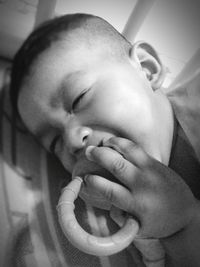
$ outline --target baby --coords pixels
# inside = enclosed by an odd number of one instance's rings
[[[136,217],[140,225],[138,237],[143,240],[152,238],[159,239],[166,252],[166,266],[199,266],[200,231],[199,188],[199,156],[193,137],[199,142],[199,135],[194,129],[187,131],[190,125],[181,121],[179,99],[181,87],[167,95],[160,90],[165,74],[165,70],[155,50],[148,44],[144,42],[138,42],[132,45],[106,21],[98,17],[85,14],[73,14],[57,18],[44,24],[33,32],[25,42],[15,57],[13,65],[11,81],[11,97],[13,105],[27,129],[37,138],[44,148],[56,155],[66,169],[74,175],[87,175],[80,195],[87,202],[109,209],[113,206],[117,209],[125,211]],[[197,74],[192,82],[188,82],[187,86],[198,90],[199,78]]]

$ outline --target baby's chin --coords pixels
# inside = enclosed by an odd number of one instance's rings
[[[77,162],[73,170],[72,177],[79,176],[83,178],[84,179],[85,174],[95,174],[116,182],[116,178],[115,178],[107,171],[95,163],[87,160],[86,158],[83,158]],[[83,183],[83,185],[80,191],[79,196],[83,199],[85,203],[91,205],[91,206],[106,210],[110,210],[112,204],[99,193],[95,191],[92,190]]]

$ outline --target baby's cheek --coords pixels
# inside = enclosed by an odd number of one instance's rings
[[[117,121],[124,117],[125,114],[127,114],[126,108],[126,104],[119,101],[117,101],[117,103],[113,101],[103,100],[105,101],[102,101],[93,106],[93,107],[92,111],[93,115],[97,121],[105,122],[109,122],[110,123],[113,121]]]
[[[112,105],[112,103],[106,105],[102,108],[98,107],[98,118],[95,119],[107,127],[118,135],[122,137],[130,139],[133,141],[137,141],[139,142],[142,137],[146,139],[149,134],[154,130],[154,119],[150,108],[147,102],[146,106],[138,101],[136,102],[126,99],[126,101],[119,101]]]
[[[63,166],[68,172],[72,173],[74,166],[76,162],[75,157],[74,158],[71,154],[70,156],[66,148],[64,146],[62,151],[59,151],[61,152],[57,154],[57,157]]]

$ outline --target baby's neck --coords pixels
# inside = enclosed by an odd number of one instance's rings
[[[163,164],[168,165],[169,163],[172,147],[173,139],[173,135],[175,126],[174,121],[175,123],[174,113],[171,104],[166,96],[162,91],[163,90],[158,90],[155,92],[157,96],[157,103],[156,103],[159,107],[157,116],[160,116],[160,122],[162,122],[162,125],[157,125],[157,131],[159,134],[156,140],[154,141],[158,143],[157,147],[159,148],[160,158],[158,158]]]

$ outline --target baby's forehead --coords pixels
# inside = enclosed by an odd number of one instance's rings
[[[80,35],[78,39],[77,33],[75,33],[68,35],[62,34],[62,35],[59,39],[52,41],[48,48],[44,50],[38,58],[38,59],[45,60],[46,58],[50,60],[52,58],[50,57],[59,56],[69,55],[80,54],[81,52],[85,53],[97,51],[100,47],[96,46],[94,40],[91,42],[86,38],[81,38]]]
[[[111,49],[109,45],[104,43],[98,43],[101,41],[95,39],[91,40],[87,39],[87,36],[84,32],[83,34],[77,30],[74,31],[66,35],[63,33],[59,39],[52,41],[49,47],[42,52],[36,59],[32,66],[31,75],[28,76],[33,82],[38,81],[42,81],[43,84],[47,84],[50,77],[48,76],[54,76],[56,81],[59,76],[65,75],[65,72],[72,72],[83,71],[86,69],[92,70],[103,64],[102,62],[106,61],[106,64],[110,62],[110,59],[116,60],[114,52],[109,50]]]
[[[74,71],[76,72],[80,70],[83,71],[89,66],[95,67],[97,65],[101,64],[104,60],[109,61],[110,57],[108,51],[101,47],[97,47],[93,46],[92,48],[87,46],[87,44],[83,43],[77,45],[76,43],[70,44],[65,40],[61,40],[63,41],[56,42],[39,56],[33,65],[33,71],[38,73],[40,75],[42,70],[49,70],[49,74],[53,68],[57,69],[56,71],[62,72],[65,68],[66,71]]]

